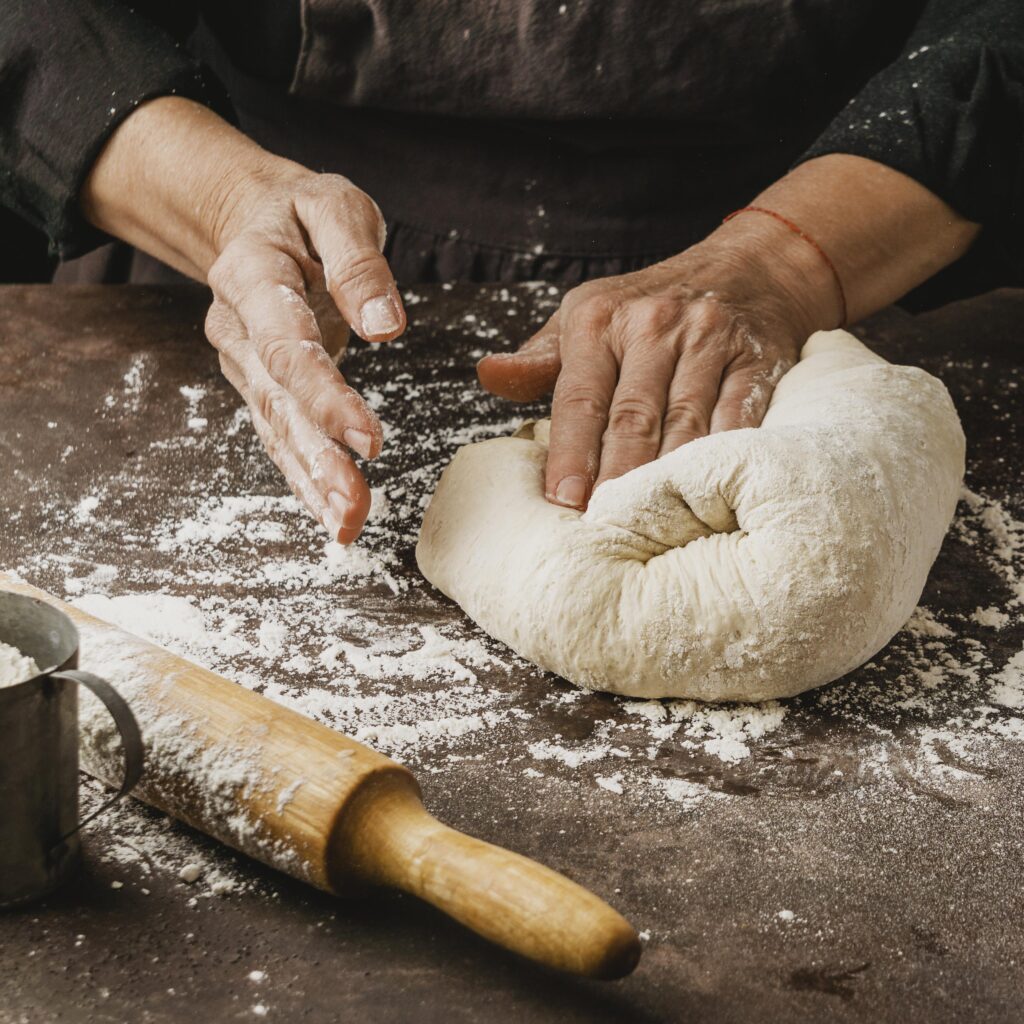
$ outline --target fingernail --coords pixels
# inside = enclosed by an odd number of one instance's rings
[[[372,449],[372,439],[369,433],[355,428],[347,428],[343,433],[342,438],[345,444],[350,448],[365,458],[370,458]]]
[[[340,525],[343,530],[351,530],[359,525],[355,504],[339,492],[332,492],[327,496],[332,516]]]
[[[325,508],[321,514],[322,523],[329,534],[332,540],[336,541],[343,528],[342,524],[330,508]]]
[[[585,500],[587,488],[586,480],[582,476],[573,475],[562,479],[557,486],[554,493],[555,500],[560,504],[568,507],[581,508]]]
[[[397,330],[400,325],[400,318],[393,302],[387,295],[382,295],[367,300],[363,305],[360,312],[361,324],[361,332],[364,338],[389,334]]]

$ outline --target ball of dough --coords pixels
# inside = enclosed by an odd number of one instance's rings
[[[891,365],[844,331],[815,333],[804,347],[799,363],[780,380],[762,427],[718,433],[695,441],[597,488],[584,515],[545,501],[546,421],[520,434],[463,447],[445,471],[424,517],[416,558],[424,575],[484,629],[525,658],[584,687],[635,696],[751,701],[794,695],[842,676],[877,653],[911,616],[954,513],[964,472],[964,437],[953,403],[941,382],[919,368]]]

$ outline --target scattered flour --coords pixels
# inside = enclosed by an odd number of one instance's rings
[[[514,429],[507,406],[452,378],[457,354],[442,356],[437,373],[411,375],[398,364],[374,375],[376,350],[365,350],[352,371],[371,407],[388,415],[385,453],[365,468],[373,488],[373,509],[362,539],[348,548],[329,543],[274,473],[252,432],[250,415],[225,388],[181,388],[185,415],[116,473],[89,481],[86,498],[76,502],[53,490],[53,517],[84,524],[60,551],[35,553],[14,567],[25,578],[70,596],[82,609],[119,624],[412,765],[420,776],[453,772],[469,760],[489,764],[495,752],[526,790],[556,787],[568,799],[590,793],[667,822],[793,779],[824,794],[850,787],[864,800],[921,786],[941,792],[975,784],[1006,742],[1024,742],[1024,636],[1024,526],[1003,502],[966,490],[948,543],[993,577],[985,608],[959,616],[929,599],[892,643],[866,667],[827,688],[782,703],[709,707],[686,701],[634,701],[576,690],[540,673],[463,621],[454,621],[417,575],[411,560],[416,528],[439,474],[459,445]],[[154,812],[126,801],[104,818],[102,856],[142,874],[165,873],[189,900],[251,889],[253,874],[229,852]],[[226,816],[232,835],[259,835],[260,823],[231,817],[237,792],[260,786],[285,808],[296,792],[261,773],[243,748],[228,748],[203,761],[182,722],[155,720],[141,710],[159,751],[190,783],[202,778],[212,807]],[[506,313],[521,293],[510,290],[491,306],[452,320],[453,331],[472,334],[475,359],[506,333]],[[131,691],[131,653],[83,634],[83,664]],[[107,405],[141,408],[147,381],[160,379],[157,356],[134,358]],[[832,745],[814,733],[821,723],[862,738],[853,764],[831,762]],[[119,754],[108,724],[83,695],[83,720],[114,762]],[[537,285],[550,313],[560,292]],[[200,870],[191,884],[178,879],[191,866]],[[394,352],[415,343],[412,335],[389,346]],[[70,444],[61,458],[82,457]]]
[[[122,801],[107,810],[94,826],[90,826],[90,849],[103,861],[124,869],[124,875],[143,892],[154,877],[163,877],[180,885],[189,898],[189,905],[195,907],[198,900],[257,890],[245,859],[232,853],[181,824],[153,810],[128,801]],[[86,779],[81,790],[83,815],[98,807],[111,794],[97,782]],[[95,842],[102,835],[103,843]]]
[[[321,655],[321,661],[330,669],[337,669],[342,661],[347,663],[356,674],[364,678],[379,680],[402,678],[413,680],[424,680],[440,676],[475,685],[479,680],[470,666],[480,667],[503,664],[490,654],[478,639],[451,639],[430,626],[417,626],[423,644],[413,650],[406,649],[407,640],[403,636],[383,639],[364,647],[340,641],[326,648]]]
[[[293,496],[262,495],[214,497],[204,500],[193,515],[174,524],[168,522],[164,528],[174,533],[162,536],[158,544],[159,551],[171,552],[199,545],[220,545],[230,537],[252,543],[284,541],[286,536],[274,513],[289,512],[298,513],[302,508]]]
[[[698,806],[707,794],[707,790],[701,785],[678,778],[657,779],[656,784],[670,801],[684,805],[688,809],[692,809]]]
[[[84,524],[89,522],[94,518],[94,514],[100,503],[99,497],[94,495],[90,495],[81,499],[75,507],[73,513],[75,520],[80,524]]]
[[[608,744],[599,744],[588,748],[570,749],[560,744],[546,740],[542,740],[529,745],[528,750],[533,757],[538,760],[556,760],[573,770],[588,762],[603,760],[613,752]]]
[[[986,550],[983,556],[991,568],[1003,579],[1011,594],[1010,607],[1018,607],[1024,603],[1024,521],[1018,520],[999,501],[985,497],[965,487],[961,498],[968,512],[954,523],[954,531],[969,546],[978,546],[984,537]]]
[[[1008,708],[1019,709],[1024,708],[1024,648],[1012,657],[1003,669],[992,677],[994,685],[989,695],[991,702]]]
[[[707,705],[693,701],[638,701],[625,704],[624,711],[645,718],[652,723],[652,736],[665,741],[678,733],[684,738],[676,740],[676,744],[685,749],[700,748],[727,763],[734,763],[750,756],[750,743],[778,729],[786,718],[786,708],[776,700],[757,704]]]
[[[996,629],[1003,629],[1011,620],[1011,616],[995,607],[979,608],[971,616],[972,621],[980,625]]]
[[[306,780],[298,779],[281,789],[277,797],[275,809],[279,815],[283,814],[288,804],[292,802],[296,794]]]
[[[86,594],[72,598],[70,602],[76,608],[138,636],[150,639],[164,646],[178,645],[184,647],[195,646],[199,639],[205,640],[206,627],[202,613],[188,598],[156,593],[107,597],[100,594]]]

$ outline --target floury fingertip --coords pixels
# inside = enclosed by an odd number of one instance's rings
[[[368,432],[355,428],[346,428],[343,433],[343,440],[346,445],[364,458],[371,459],[372,449],[372,437]]]
[[[360,311],[361,327],[361,333],[364,338],[374,337],[391,334],[398,330],[401,325],[401,319],[392,299],[386,295],[382,295],[366,300]]]
[[[330,536],[332,540],[337,540],[342,530],[342,525],[339,519],[335,515],[330,508],[325,508],[321,514],[321,520],[324,527]]]

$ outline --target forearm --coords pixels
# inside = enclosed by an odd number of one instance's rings
[[[204,281],[221,248],[237,197],[267,176],[304,172],[299,166],[269,154],[206,107],[177,97],[162,97],[146,103],[125,120],[106,143],[85,182],[79,199],[86,218],[96,227],[139,248],[192,277]]]
[[[150,97],[170,95],[192,99],[225,112],[231,109],[225,93],[182,44],[197,14],[197,0],[181,0],[173,5],[138,4],[108,0],[3,0],[0,9],[0,201],[49,236],[52,254],[71,260],[107,240],[85,220],[80,201],[82,186],[102,146]]]
[[[925,0],[919,20],[900,57],[871,78],[840,112],[801,158],[805,161],[835,154],[857,156],[902,172],[942,199],[966,219],[984,227],[984,235],[964,267],[943,275],[953,294],[963,297],[963,286],[970,290],[1020,282],[1024,269],[1024,55],[1024,5],[1018,0]],[[927,302],[942,301],[933,291]]]
[[[936,195],[912,179],[880,163],[850,155],[832,154],[805,162],[756,197],[751,204],[773,210],[795,223],[818,243],[833,262],[845,293],[848,319],[852,323],[892,303],[964,254],[980,231],[979,226],[963,218]],[[761,214],[749,213],[725,223],[710,237],[740,244],[752,235],[774,238],[788,251],[804,247],[803,264],[813,258],[821,262],[809,245],[780,224]],[[820,267],[806,282],[818,292],[813,323],[817,327],[837,326],[839,315],[838,293],[829,273]],[[761,218],[766,222],[755,227],[753,218]]]

